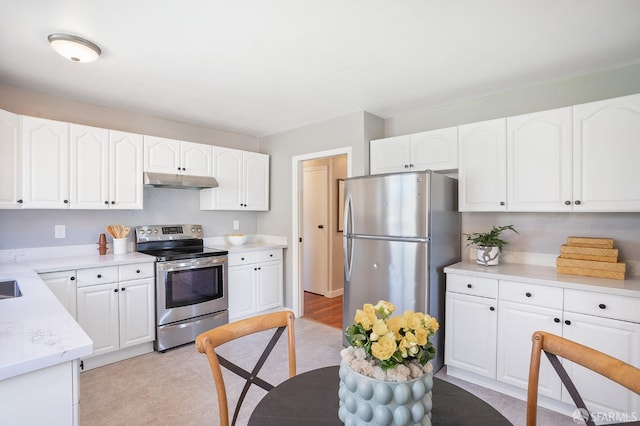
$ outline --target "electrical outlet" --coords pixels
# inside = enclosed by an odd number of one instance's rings
[[[55,238],[66,238],[66,226],[64,225],[55,225],[54,229],[55,234]]]
[[[239,220],[234,220],[233,223],[233,230],[239,230]]]

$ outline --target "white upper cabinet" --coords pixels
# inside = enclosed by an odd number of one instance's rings
[[[640,94],[573,106],[573,181],[574,211],[640,211],[640,186],[636,183],[638,179],[638,161],[640,157]]]
[[[200,209],[205,210],[253,210],[260,211],[269,209],[269,156],[264,154],[214,146],[213,153],[214,175],[219,184],[218,188],[204,189],[200,191]]]
[[[0,109],[0,208],[5,209],[20,208],[22,201],[21,195],[22,191],[21,166],[21,145],[20,116]]]
[[[72,124],[70,128],[71,139],[70,150],[70,204],[72,208],[95,209],[107,208],[109,204],[109,130],[82,125]]]
[[[69,123],[27,116],[22,116],[23,170],[23,207],[28,208],[38,208],[51,209],[68,208],[69,204]]]
[[[80,209],[143,209],[142,160],[142,136],[128,133],[74,124],[71,124],[70,207]]]
[[[112,209],[143,209],[143,136],[139,134],[135,134],[111,130],[109,134],[109,165],[110,176],[109,195],[109,207]]]
[[[212,145],[203,144],[181,141],[181,160],[182,174],[186,175],[201,176],[213,176],[212,168],[213,164],[212,159]]]
[[[370,173],[371,175],[404,171],[410,171],[411,157],[410,139],[409,135],[405,135],[375,140],[370,140]]]
[[[506,119],[501,118],[492,120],[459,126],[459,211],[506,211]]]
[[[212,146],[152,136],[144,136],[144,172],[151,172],[189,175],[198,176],[212,176]]]
[[[572,211],[572,134],[571,107],[516,116],[507,118],[507,211],[536,212],[548,211],[552,212]]]
[[[453,127],[400,136],[370,141],[370,174],[376,174],[409,171],[434,170],[450,170],[458,168],[458,150],[457,127]]]

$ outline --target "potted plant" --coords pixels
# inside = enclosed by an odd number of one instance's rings
[[[500,237],[502,232],[508,230],[518,233],[513,225],[508,225],[504,226],[493,226],[489,232],[481,233],[476,232],[464,234],[469,242],[467,246],[474,244],[476,247],[476,262],[485,266],[496,265],[499,263],[499,255],[505,246],[509,243]]]
[[[431,408],[433,377],[433,369],[429,361],[435,357],[435,350],[431,340],[440,327],[436,319],[426,314],[409,310],[400,315],[390,316],[396,309],[394,305],[387,301],[381,300],[375,305],[365,303],[361,309],[357,309],[353,324],[346,329],[345,335],[350,345],[341,351],[338,418],[346,424],[374,424],[387,425],[392,423],[399,426],[425,424],[431,424]]]

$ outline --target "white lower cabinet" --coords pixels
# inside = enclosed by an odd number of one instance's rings
[[[77,298],[76,281],[76,272],[74,269],[69,271],[63,271],[39,274],[39,276],[62,304],[72,316],[76,320],[76,302]]]
[[[545,331],[558,335],[562,335],[562,289],[500,280],[499,285],[497,351],[497,380],[523,389],[527,389],[532,340],[531,335],[537,331]],[[539,393],[552,398],[561,399],[561,382],[548,360],[544,356],[541,361],[539,384]]]
[[[545,285],[537,279],[532,283],[464,275],[447,272],[445,359],[449,374],[526,399],[533,332],[540,330],[555,334],[603,352],[640,368],[640,294],[636,297],[616,295],[588,290],[576,290],[573,282],[570,288],[563,288],[563,282],[555,282]],[[583,367],[561,359],[564,366],[590,411],[603,416],[622,416],[640,412],[640,396]],[[546,357],[542,357],[540,371],[539,388],[540,404],[570,414],[576,407]],[[495,297],[491,298],[494,286],[497,290]],[[590,290],[596,286],[584,286]],[[489,310],[495,306],[496,312]]]
[[[83,269],[77,271],[77,321],[94,342],[94,351],[90,358],[93,358],[153,341],[155,338],[154,263],[140,264]],[[108,362],[97,362],[101,365]],[[113,360],[118,360],[116,355]]]
[[[283,276],[282,249],[273,249],[261,251],[229,254],[229,277],[228,281],[229,295],[229,315],[230,321],[272,309],[278,308],[283,305]]]
[[[564,337],[603,352],[640,368],[640,299],[600,293],[593,293],[576,290],[565,290],[565,301],[563,331]],[[640,413],[640,395],[635,394],[597,374],[571,362],[564,362],[564,366],[590,410],[605,413]],[[572,402],[568,392],[563,391],[562,400],[568,403]]]
[[[463,369],[485,377],[496,379],[496,335],[497,317],[496,306],[497,280],[458,276],[449,276],[447,283],[446,303],[445,364]]]

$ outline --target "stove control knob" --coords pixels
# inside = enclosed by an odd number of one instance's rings
[[[196,228],[191,228],[191,232],[194,233],[196,232]]]
[[[158,230],[157,229],[153,229],[153,233],[156,234],[157,234]]]
[[[202,229],[201,228],[197,228],[197,232],[200,233],[202,232]]]
[[[140,234],[143,235],[144,235],[145,231],[146,230],[140,230]]]

